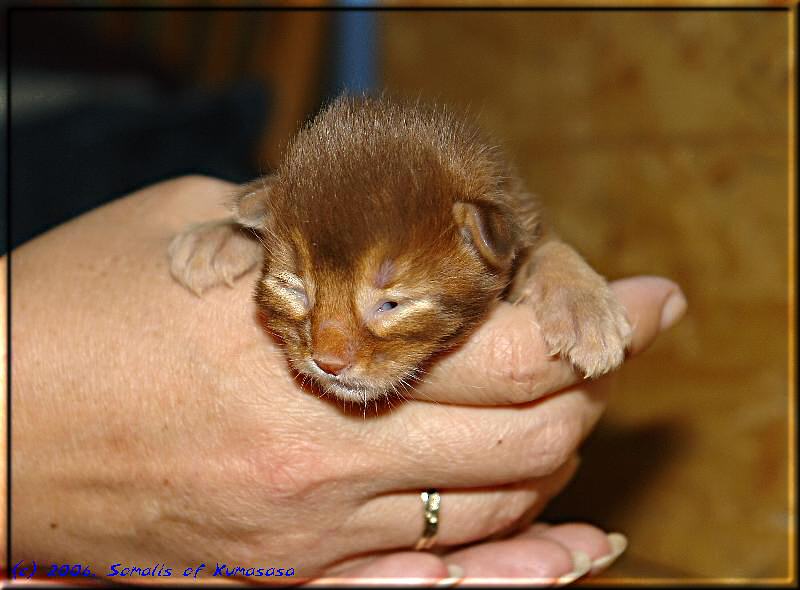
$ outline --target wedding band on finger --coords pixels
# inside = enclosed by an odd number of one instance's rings
[[[434,545],[438,531],[439,519],[440,497],[438,490],[434,489],[430,489],[419,494],[423,503],[424,526],[422,534],[415,547],[416,551],[429,549]]]

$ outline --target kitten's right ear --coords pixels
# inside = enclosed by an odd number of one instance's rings
[[[510,216],[500,208],[487,203],[465,202],[456,202],[452,209],[455,220],[464,237],[473,248],[493,267],[502,271],[509,269],[515,255],[516,229]]]
[[[243,226],[255,229],[263,229],[268,222],[269,210],[267,206],[275,180],[273,176],[267,176],[255,180],[243,185],[231,199],[229,205],[234,214],[234,219]]]

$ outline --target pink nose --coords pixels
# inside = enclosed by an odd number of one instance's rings
[[[321,355],[319,356],[315,355],[313,359],[317,366],[326,373],[333,375],[337,375],[342,371],[349,366],[349,362],[343,358],[333,355]]]

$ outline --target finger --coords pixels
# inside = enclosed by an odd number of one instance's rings
[[[488,319],[461,348],[437,361],[412,396],[418,399],[465,404],[477,404],[486,405],[524,403],[583,380],[573,370],[569,363],[559,358],[550,356],[539,332],[532,309],[528,306],[515,306],[504,302],[496,307]],[[634,330],[630,353],[638,354],[649,346],[660,332],[670,327],[685,313],[686,300],[677,284],[661,277],[640,276],[611,283],[611,288],[625,308]]]
[[[540,488],[541,492],[540,496],[514,524],[508,528],[491,537],[491,539],[504,539],[530,529],[536,518],[540,515],[552,498],[559,494],[567,485],[576,472],[580,463],[580,458],[576,453],[559,469],[548,477],[540,478],[543,484]]]
[[[367,421],[363,424],[360,443],[369,449],[367,468],[382,473],[380,482],[389,483],[395,489],[414,489],[503,485],[550,474],[566,462],[598,420],[605,406],[607,383],[601,380],[583,388],[570,390],[524,405],[492,407],[410,403],[397,407],[386,420]],[[402,464],[391,470],[386,469],[387,462]],[[379,491],[377,481],[372,485]]]
[[[467,578],[466,583],[484,581],[477,577],[496,577],[526,575],[532,569],[543,574],[540,582],[553,585],[566,585],[585,575],[594,575],[612,563],[624,550],[627,543],[624,537],[617,533],[607,534],[597,527],[584,523],[570,523],[552,526],[537,522],[507,541],[508,545],[497,545],[491,541],[475,547],[473,552],[457,551],[444,556],[446,562],[459,565]],[[496,561],[497,555],[510,549],[519,555],[519,562],[513,560],[504,567]],[[572,568],[565,572],[564,557],[568,553],[572,558]],[[549,541],[551,545],[526,544],[530,541]]]
[[[547,477],[536,478],[501,487],[440,489],[440,504],[438,514],[438,527],[435,543],[436,548],[459,545],[477,541],[498,533],[515,529],[520,521],[527,523],[540,512],[550,499],[562,489],[573,475],[577,467],[577,458],[573,457],[558,470]],[[400,550],[413,548],[421,538],[425,527],[424,506],[419,489],[380,495],[365,502],[349,518],[349,526],[362,544],[374,550]]]
[[[687,308],[687,301],[679,286],[665,278],[654,276],[643,276],[619,280],[611,284],[615,294],[626,307],[628,317],[634,330],[630,351],[632,355],[639,354],[649,347],[660,333],[670,328],[682,318]]]
[[[421,552],[402,551],[385,556],[360,560],[356,563],[337,569],[336,574],[319,578],[307,584],[309,586],[354,585],[432,586],[459,573],[458,568],[449,569],[441,558],[431,553]]]
[[[560,543],[571,551],[579,550],[587,554],[592,562],[590,573],[594,575],[607,568],[623,553],[627,546],[627,540],[625,536],[615,532],[607,534],[595,526],[585,523],[569,523],[552,526],[538,524],[521,533],[520,537],[532,537],[547,538]]]
[[[526,537],[519,537],[507,540],[486,542],[447,554],[444,558],[448,564],[456,565],[463,571],[464,579],[458,586],[477,584],[481,585],[500,584],[559,586],[573,582],[588,572],[592,563],[587,555],[579,551],[571,552],[560,543],[546,538]]]

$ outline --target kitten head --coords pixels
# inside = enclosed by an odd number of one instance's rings
[[[497,152],[478,140],[476,132],[442,111],[372,99],[339,99],[302,130],[290,145],[285,160],[275,175],[249,184],[238,196],[233,206],[239,221],[259,231],[265,246],[264,264],[255,295],[272,331],[284,342],[287,356],[294,369],[342,399],[362,402],[411,387],[421,364],[432,355],[461,341],[485,316],[509,282],[512,263],[519,246],[518,229],[507,193],[509,175]]]

